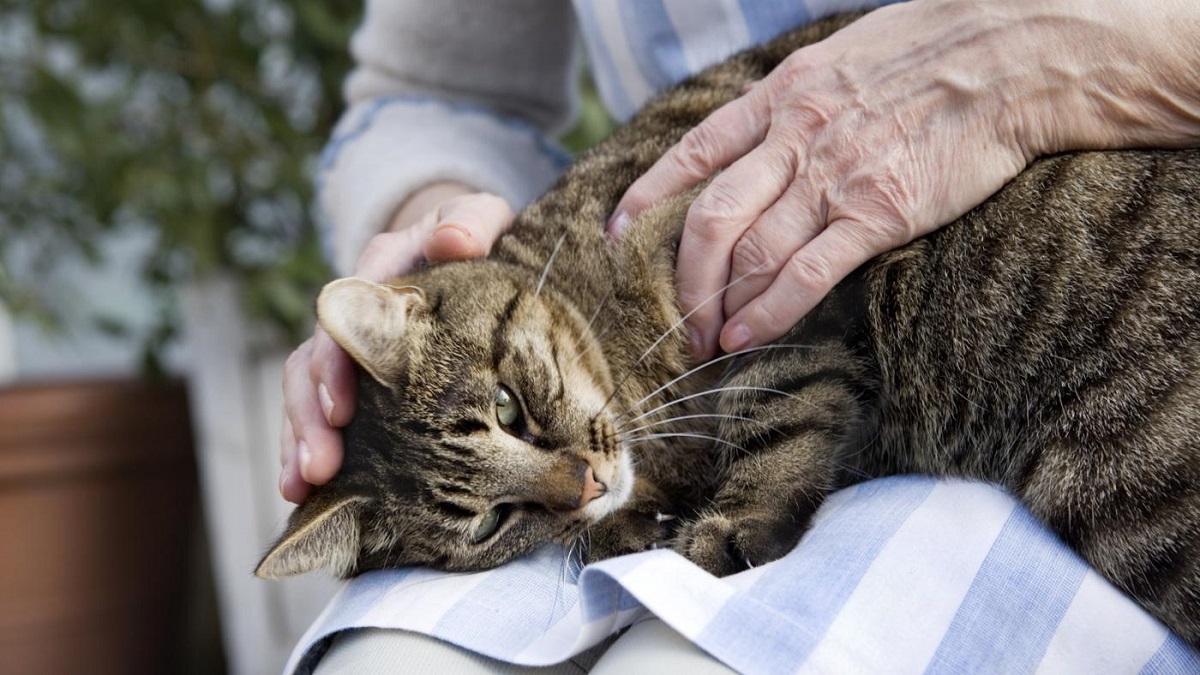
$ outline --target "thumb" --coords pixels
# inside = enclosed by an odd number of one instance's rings
[[[506,200],[493,194],[480,193],[456,198],[439,207],[436,226],[424,245],[425,258],[431,262],[441,262],[474,258],[486,255],[500,235],[509,228],[514,218],[513,210]]]

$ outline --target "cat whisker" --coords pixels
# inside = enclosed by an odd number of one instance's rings
[[[766,263],[759,265],[726,284],[702,301],[694,308],[685,314],[669,328],[644,351],[634,365],[638,365],[648,357],[659,344],[686,322],[686,320],[708,303],[721,296],[726,290],[759,271]]]
[[[561,566],[560,564],[559,582],[555,590],[555,596],[551,606],[551,614],[547,618],[546,629],[549,629],[552,624],[554,618],[553,611],[556,609],[561,598],[562,590],[566,585],[572,582],[577,575],[574,570],[574,561],[576,557],[576,550],[579,543],[579,537],[574,537],[565,550]]]
[[[856,468],[850,464],[845,462],[836,462],[834,466],[859,480],[868,480],[875,477],[875,476],[861,469]]]
[[[565,231],[559,238],[547,261],[535,290],[534,298],[538,297],[548,276],[548,274],[567,235]]]
[[[725,392],[738,391],[756,391],[762,393],[776,394],[804,402],[804,400],[792,393],[776,389],[745,385],[731,385],[698,392],[669,401],[628,420],[630,423],[635,422],[659,411],[699,397]]]
[[[618,418],[628,414],[651,398],[680,381],[717,363],[748,354],[771,349],[795,348],[800,349],[813,349],[811,345],[787,344],[770,344],[749,348],[726,354],[696,366],[654,390],[632,405],[626,410],[618,414]]]
[[[648,434],[631,438],[625,439],[631,445],[648,441],[669,438],[688,438],[708,440],[734,448],[742,452],[746,452],[746,448],[721,438],[715,436],[704,434],[681,432],[671,432],[665,433]]]
[[[388,568],[390,566],[389,563],[396,547],[398,540],[394,540],[389,546],[387,552],[384,557],[384,568]]]
[[[634,434],[651,428],[692,419],[715,418],[742,421],[758,424],[771,428],[771,426],[760,420],[748,417],[728,414],[716,413],[698,413],[668,418],[629,429],[623,429],[618,426],[618,431],[623,434]]]
[[[685,324],[686,320],[708,303],[720,297],[726,290],[747,278],[761,269],[766,263],[759,265],[726,284],[699,303],[663,332],[640,356],[629,369],[625,376],[615,387],[605,403],[605,407],[614,398],[631,375],[636,371],[636,367],[642,363],[661,343],[675,331]]]
[[[875,433],[867,442],[863,444],[856,450],[850,453],[844,455],[834,464],[837,468],[860,480],[865,480],[877,477],[864,470],[857,468],[847,460],[855,460],[862,456],[874,445],[878,442],[882,434],[881,430],[876,429]]]

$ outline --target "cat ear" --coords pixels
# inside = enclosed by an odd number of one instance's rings
[[[329,568],[332,573],[340,577],[346,576],[354,571],[359,552],[359,515],[362,504],[368,500],[364,497],[353,496],[328,500],[312,497],[295,509],[284,533],[256,567],[254,574],[261,579],[275,579],[302,574],[323,568]]]
[[[415,287],[379,284],[356,278],[344,278],[329,283],[322,289],[317,302],[319,323],[341,347],[375,379],[386,386],[390,386],[389,377],[402,369],[407,358],[407,351],[400,339],[404,334],[412,311],[425,303],[423,291]]]

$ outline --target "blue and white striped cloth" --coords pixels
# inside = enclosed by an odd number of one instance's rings
[[[799,546],[784,559],[725,579],[716,579],[670,551],[655,551],[604,561],[579,569],[559,547],[546,547],[529,557],[488,572],[460,575],[413,569],[369,573],[350,583],[311,628],[293,653],[288,672],[308,673],[323,651],[322,644],[338,631],[364,627],[393,628],[421,632],[501,660],[528,665],[554,664],[581,652],[647,615],[655,615],[732,668],[748,673],[1200,673],[1200,656],[1098,575],[1004,492],[984,484],[897,476],[865,483],[832,496]]]
[[[573,0],[575,11],[599,92],[606,105],[617,119],[626,120],[652,95],[750,46],[768,41],[788,30],[837,13],[873,8],[901,0]]]

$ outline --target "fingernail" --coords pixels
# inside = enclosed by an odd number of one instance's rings
[[[620,211],[611,219],[608,228],[608,235],[614,239],[620,240],[624,235],[630,223],[631,219],[628,213],[624,211]]]
[[[330,426],[334,426],[332,417],[335,405],[333,400],[325,384],[321,382],[318,387],[318,398],[326,419]]]
[[[312,460],[311,452],[306,442],[302,441],[298,445],[298,455],[300,470],[300,474],[305,480],[309,480],[308,472],[309,466]]]
[[[725,337],[722,341],[725,351],[730,353],[742,350],[750,344],[751,340],[751,334],[748,328],[744,325],[739,324],[727,328],[725,332]]]

